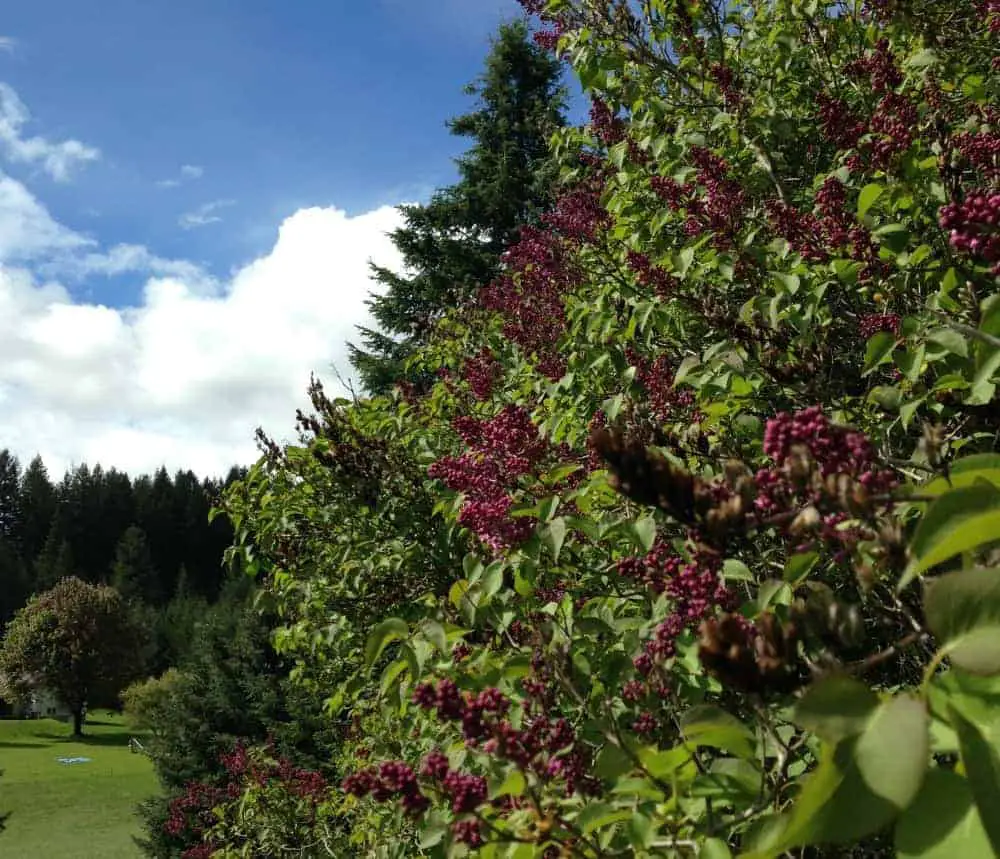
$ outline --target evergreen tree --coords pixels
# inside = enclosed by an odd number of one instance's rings
[[[5,541],[8,545],[15,546],[18,541],[19,531],[21,521],[20,502],[20,485],[21,475],[19,461],[5,448],[0,453],[0,541]]]
[[[503,250],[514,241],[521,227],[534,221],[547,206],[554,170],[548,151],[548,139],[563,122],[565,98],[559,62],[533,42],[523,21],[501,26],[481,77],[465,90],[477,98],[477,110],[448,122],[452,134],[473,140],[471,148],[457,160],[459,182],[435,193],[428,204],[401,207],[404,223],[391,237],[411,275],[399,275],[379,265],[372,265],[374,280],[383,286],[382,294],[373,294],[368,304],[381,330],[359,328],[363,346],[350,345],[351,359],[368,393],[385,393],[404,376],[403,363],[426,340],[435,321],[446,310],[457,305],[496,275]]]
[[[21,607],[28,594],[28,584],[22,552],[21,529],[23,518],[20,503],[20,469],[18,460],[4,449],[0,454],[0,626],[6,623],[17,609]]]
[[[41,457],[35,456],[25,470],[20,483],[19,504],[21,519],[21,534],[20,538],[22,557],[26,565],[30,567],[36,560],[42,551],[51,529],[57,506],[56,492]]]
[[[145,534],[139,526],[130,526],[123,533],[117,545],[115,559],[111,571],[111,581],[114,588],[128,601],[141,600],[155,605],[162,599],[161,582],[151,557]]]
[[[36,593],[47,590],[64,578],[74,574],[74,562],[72,548],[66,536],[61,517],[57,514],[53,520],[43,548],[34,564],[34,584],[33,589]]]

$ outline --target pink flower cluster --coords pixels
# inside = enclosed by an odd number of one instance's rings
[[[865,264],[859,275],[859,280],[868,280],[884,271],[887,266],[879,259],[878,248],[869,230],[848,211],[846,187],[834,176],[829,176],[816,193],[815,200],[818,216],[811,212],[803,212],[779,201],[770,201],[767,206],[770,223],[775,232],[787,240],[794,250],[810,261],[823,261],[828,258],[830,250],[848,247],[852,259]]]
[[[850,149],[855,147],[866,130],[865,124],[853,113],[845,101],[841,98],[834,98],[825,93],[819,93],[816,97],[819,113],[820,126],[824,137],[841,149]]]
[[[553,719],[541,714],[525,715],[522,728],[516,728],[507,717],[511,702],[498,690],[491,687],[474,694],[470,692],[461,693],[452,679],[444,678],[435,684],[425,683],[416,687],[412,700],[422,708],[435,711],[440,720],[459,722],[467,745],[516,764],[522,771],[531,771],[545,781],[562,781],[567,795],[575,792],[592,793],[597,787],[595,780],[587,774],[587,757],[578,745],[576,732],[564,718]],[[439,772],[440,759],[431,762]]]
[[[701,620],[714,614],[719,608],[730,610],[735,607],[736,596],[720,578],[717,559],[708,557],[699,557],[692,561],[686,561],[676,555],[668,543],[659,540],[644,558],[628,557],[619,561],[618,570],[621,575],[641,582],[656,594],[666,594],[672,601],[671,613],[658,625],[643,651],[633,662],[641,674],[648,674],[654,664],[674,656],[677,638],[686,630],[695,628]]]
[[[184,793],[172,800],[168,808],[168,818],[163,827],[165,833],[191,844],[181,854],[182,859],[208,859],[219,846],[203,840],[205,834],[218,822],[214,809],[239,797],[247,783],[259,786],[278,785],[292,796],[308,801],[311,813],[315,813],[316,806],[325,799],[329,786],[321,773],[294,766],[287,758],[279,757],[274,763],[264,764],[253,763],[243,743],[237,743],[231,752],[221,754],[219,759],[228,777],[225,784],[212,784],[192,781],[187,784]]]
[[[475,397],[480,400],[488,400],[493,392],[494,386],[502,371],[502,366],[488,347],[483,347],[480,352],[466,360],[463,366],[463,377]]]
[[[861,317],[859,321],[859,330],[863,338],[867,339],[881,332],[889,332],[895,335],[899,334],[901,322],[900,315],[893,313],[885,313],[881,314],[868,314]]]
[[[479,420],[469,417],[459,417],[454,422],[454,427],[470,450],[458,457],[447,456],[436,462],[429,468],[429,477],[442,480],[450,489],[465,493],[465,499],[459,517],[459,523],[473,531],[483,542],[497,552],[521,543],[533,533],[536,521],[530,517],[512,518],[508,515],[513,502],[510,492],[519,477],[530,473],[550,449],[524,409],[514,405],[510,405],[490,420]]]
[[[979,190],[967,195],[961,203],[951,203],[941,208],[939,215],[939,225],[948,232],[951,246],[968,254],[980,257],[989,263],[993,263],[992,273],[1000,276],[1000,191]]]
[[[626,129],[625,124],[604,101],[596,97],[592,97],[590,112],[590,123],[593,133],[607,146],[611,146],[625,139],[626,135]]]
[[[480,291],[480,302],[485,309],[499,313],[504,320],[503,333],[528,356],[535,359],[541,372],[554,380],[561,378],[565,370],[564,359],[557,349],[558,342],[565,331],[567,323],[563,298],[575,282],[577,274],[563,241],[555,232],[528,227],[522,230],[519,241],[506,252],[504,261],[507,271]]]
[[[775,462],[774,466],[760,469],[755,476],[757,495],[753,505],[760,516],[768,516],[797,509],[807,502],[813,504],[821,514],[817,526],[817,536],[823,540],[844,546],[850,545],[861,537],[858,530],[843,529],[836,527],[848,518],[838,499],[831,511],[825,491],[809,481],[809,469],[815,468],[823,479],[846,476],[870,493],[887,493],[899,483],[893,472],[878,465],[870,442],[861,432],[832,424],[819,407],[813,406],[795,413],[782,413],[767,422],[764,440],[764,452]],[[803,451],[807,452],[812,462],[802,462]]]
[[[845,66],[844,71],[848,76],[860,79],[867,78],[871,85],[873,91],[879,95],[895,89],[903,83],[903,76],[897,65],[888,40],[884,38],[877,42],[874,51],[853,61]]]
[[[732,68],[720,63],[714,63],[709,70],[709,74],[718,86],[723,96],[726,112],[736,113],[746,102],[746,98],[742,90],[741,84]]]
[[[599,232],[610,226],[610,215],[601,204],[602,182],[600,178],[595,176],[563,194],[556,200],[552,210],[542,216],[542,222],[577,246],[594,241]]]
[[[727,161],[704,147],[694,145],[690,151],[691,159],[697,169],[695,182],[680,183],[671,177],[653,176],[650,180],[651,189],[675,211],[685,211],[687,216],[683,231],[690,237],[709,232],[713,233],[713,243],[722,250],[732,247],[742,222],[746,203],[746,195],[741,185],[730,177],[731,168]]]
[[[966,162],[986,175],[992,177],[1000,175],[1000,134],[991,131],[987,132],[963,132],[953,136],[951,144]]]
[[[662,355],[651,361],[647,358],[638,354],[630,346],[626,351],[626,356],[630,363],[637,368],[636,378],[645,390],[652,413],[659,421],[666,421],[672,416],[676,418],[678,410],[689,409],[695,402],[694,393],[689,390],[680,390],[674,387],[674,373],[670,356]]]
[[[652,288],[656,295],[664,299],[678,286],[678,281],[664,269],[653,264],[648,255],[632,250],[627,252],[626,260],[628,267],[636,274],[636,279],[640,285]]]

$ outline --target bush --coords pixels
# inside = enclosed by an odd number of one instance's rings
[[[566,190],[537,228],[525,228],[505,257],[505,272],[470,304],[445,315],[431,344],[411,364],[440,380],[425,394],[403,388],[392,397],[332,402],[313,388],[314,417],[300,416],[301,442],[282,449],[262,438],[265,455],[225,500],[241,539],[231,553],[248,561],[283,620],[274,643],[295,664],[294,681],[349,728],[337,762],[348,774],[322,808],[345,826],[344,851],[355,856],[775,856],[792,853],[990,856],[1000,851],[1000,764],[990,739],[998,716],[1000,460],[996,453],[1000,356],[1000,126],[997,52],[1000,15],[995,3],[646,3],[525,0],[545,26],[537,36],[569,59],[593,102],[589,125],[556,139]]]

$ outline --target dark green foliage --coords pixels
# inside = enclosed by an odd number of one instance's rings
[[[457,160],[459,182],[435,193],[428,204],[402,207],[405,224],[391,235],[411,276],[402,276],[373,264],[374,279],[384,288],[368,302],[380,330],[360,328],[362,347],[351,345],[351,359],[369,393],[384,393],[405,376],[403,368],[406,358],[427,341],[433,322],[445,311],[459,304],[496,275],[503,250],[513,242],[522,226],[534,222],[550,201],[550,187],[555,174],[548,154],[548,139],[563,123],[564,94],[559,63],[533,43],[524,22],[501,26],[481,77],[465,90],[477,100],[476,109],[447,123],[452,134],[472,140],[471,148]],[[411,384],[430,381],[408,377]]]
[[[156,604],[161,598],[161,580],[153,563],[144,531],[140,527],[132,525],[126,529],[117,545],[115,559],[111,571],[111,583],[127,601],[139,600]]]
[[[324,723],[318,702],[297,691],[291,691],[287,680],[289,665],[276,655],[269,642],[269,623],[251,605],[248,580],[232,581],[227,590],[231,597],[210,610],[196,630],[188,657],[181,663],[175,685],[157,713],[153,715],[148,747],[166,795],[143,805],[141,812],[146,832],[141,844],[148,856],[169,857],[180,855],[181,845],[163,831],[169,801],[191,781],[220,784],[225,774],[219,755],[231,751],[238,739],[250,745],[272,738],[278,751],[300,765],[325,769],[335,737],[328,722]]]

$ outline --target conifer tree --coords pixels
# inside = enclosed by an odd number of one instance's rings
[[[384,288],[367,302],[380,330],[359,328],[363,346],[351,345],[351,359],[368,393],[385,393],[403,376],[403,363],[427,338],[434,321],[495,276],[503,249],[513,243],[521,227],[536,220],[549,201],[549,189],[555,174],[548,152],[548,139],[564,122],[565,95],[558,61],[533,42],[526,23],[518,22],[502,25],[496,37],[481,76],[465,90],[477,99],[476,109],[447,123],[452,134],[472,140],[472,147],[457,160],[459,182],[436,192],[427,204],[400,207],[405,224],[391,235],[409,274],[401,275],[373,263],[373,279]]]

